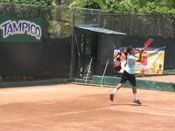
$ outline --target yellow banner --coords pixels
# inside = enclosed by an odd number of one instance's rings
[[[136,68],[135,73],[140,74],[163,74],[164,66],[164,60],[165,52],[165,48],[163,47],[164,48],[160,48],[153,50],[144,51],[142,58],[142,61],[141,62],[137,62],[136,64]]]
[[[136,64],[136,68],[135,73],[138,74],[163,74],[164,66],[165,46],[160,48],[154,49],[148,48],[144,51],[141,62],[137,62]],[[126,63],[126,57],[124,51],[125,53],[126,48],[122,48],[116,47],[114,49],[114,71],[120,73],[122,73],[124,70]],[[137,54],[136,56],[138,59],[139,55],[138,57],[139,54]],[[139,49],[138,47],[137,49]]]

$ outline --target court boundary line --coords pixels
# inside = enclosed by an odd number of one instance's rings
[[[110,110],[114,110],[123,112],[136,113],[148,115],[164,116],[167,117],[175,117],[175,115],[169,115],[161,113],[151,113],[147,112],[139,111],[126,110],[118,109],[117,107],[113,107],[109,106],[110,107],[99,108],[91,110],[78,111],[72,112],[65,112],[57,114],[55,116],[70,115],[78,114],[91,112],[98,111]],[[171,111],[169,110],[173,111],[171,109],[165,108],[155,108],[158,109]],[[149,106],[147,106],[150,108],[153,108]]]
[[[171,117],[175,118],[175,115],[170,115],[162,113],[154,113],[141,111],[135,110],[136,111],[130,110],[123,110],[116,107],[109,106],[107,107],[102,108],[98,108],[91,110],[86,110],[78,111],[68,112],[64,112],[52,115],[54,116],[58,116],[71,115],[75,115],[85,113],[99,111],[103,111],[107,110],[116,111],[123,112],[134,113],[146,115],[157,116],[167,117]],[[12,120],[8,120],[1,122],[0,122],[1,124],[5,123],[16,122],[24,122],[28,120],[31,120],[29,119],[14,119]],[[166,108],[160,108],[158,109],[167,110],[167,111],[170,109]],[[44,116],[41,118],[46,118],[50,117],[50,115],[48,116]],[[42,117],[35,117],[32,119],[37,119]],[[151,108],[153,107],[149,106],[147,107]]]
[[[175,115],[169,115],[162,113],[153,113],[141,111],[125,110],[124,110],[114,107],[106,107],[108,108],[96,109],[99,110],[110,110],[108,109],[115,111],[127,112],[131,113],[135,113],[147,115],[158,116],[171,117],[175,117]]]

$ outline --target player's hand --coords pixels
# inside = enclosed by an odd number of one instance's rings
[[[143,53],[145,49],[146,48],[142,48],[142,49],[136,51],[136,55],[138,53]]]
[[[146,48],[142,48],[140,52],[141,53],[143,53],[145,49]]]

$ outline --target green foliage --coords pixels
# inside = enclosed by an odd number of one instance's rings
[[[129,13],[131,12],[136,13],[140,13],[157,14],[175,14],[175,0],[83,0],[84,2],[84,3],[83,7],[87,8],[100,9],[108,10],[108,11],[116,13]]]
[[[68,8],[75,7],[82,7],[83,3],[83,1],[81,0],[53,0],[52,5],[56,6],[60,5],[58,6],[70,7]]]
[[[32,5],[43,6],[47,6],[52,4],[53,0],[0,0],[0,3],[4,3],[17,4],[27,4]]]
[[[84,0],[84,4],[83,2],[84,6],[83,4],[84,8],[89,8],[98,9],[102,9],[102,1],[100,0]]]
[[[166,5],[171,8],[175,8],[175,0],[164,0]]]
[[[175,69],[166,69],[165,68],[164,73],[175,73]]]
[[[154,2],[147,2],[145,6],[142,7],[144,8],[139,8],[139,12],[142,12],[151,14],[155,13],[164,14],[174,14],[175,13],[175,9],[171,8],[170,8],[167,6],[163,5],[159,5]]]

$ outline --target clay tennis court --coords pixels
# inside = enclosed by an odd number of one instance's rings
[[[173,92],[154,91],[148,90],[138,90],[139,97],[143,105],[141,106],[132,103],[133,99],[132,90],[128,88],[122,88],[118,93],[113,103],[109,101],[109,94],[114,89],[106,87],[88,86],[72,84],[57,84],[59,85],[37,86],[29,87],[7,88],[0,88],[0,131],[117,131],[126,131],[130,130],[141,131],[172,131],[175,127],[175,93]]]

